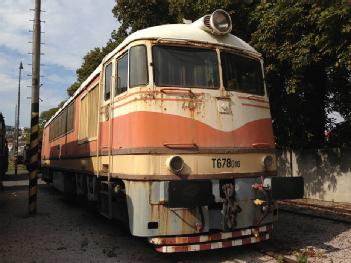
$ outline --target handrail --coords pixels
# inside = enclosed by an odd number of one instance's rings
[[[252,147],[257,148],[272,148],[269,146],[272,146],[268,143],[252,143]]]
[[[192,41],[190,41],[186,39],[181,39],[167,38],[161,37],[157,39],[156,42],[159,43],[163,41],[167,42],[180,43],[185,43],[187,44]]]
[[[165,143],[163,145],[168,148],[173,149],[191,149],[198,150],[199,147],[198,146],[196,143],[184,144]]]
[[[246,99],[251,100],[262,102],[268,103],[268,101],[263,98],[253,95],[250,95],[246,97]]]
[[[172,88],[163,88],[159,91],[162,93],[168,95],[168,94],[179,95],[189,95],[191,97],[195,97],[195,94],[189,89]]]

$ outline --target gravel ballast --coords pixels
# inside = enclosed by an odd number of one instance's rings
[[[0,192],[0,262],[125,262],[263,262],[277,262],[277,260],[261,252],[273,252],[278,255],[283,254],[292,257],[308,258],[309,262],[351,262],[351,235],[350,224],[284,212],[279,213],[279,221],[275,224],[272,239],[259,245],[252,245],[235,248],[217,250],[186,254],[161,255],[155,252],[145,238],[139,238],[131,236],[127,228],[122,226],[116,221],[110,221],[101,216],[84,202],[79,201],[72,203],[67,202],[59,192],[47,185],[40,185],[38,197],[38,214],[33,217],[27,217],[28,189],[24,187],[6,188],[4,192]]]

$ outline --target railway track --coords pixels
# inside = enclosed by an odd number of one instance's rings
[[[272,236],[271,240],[266,242],[274,241],[274,243],[266,246],[267,243],[258,244],[255,250],[274,259],[278,262],[292,263],[309,262],[350,262],[347,258],[335,259],[327,254],[334,251],[337,244],[329,245],[328,243],[340,238],[339,235],[343,235],[342,239],[350,245],[351,239],[348,234],[342,233],[330,229],[337,228],[350,229],[351,217],[351,206],[347,204],[335,204],[333,207],[329,201],[327,205],[322,205],[328,202],[321,202],[318,205],[317,201],[297,201],[280,201],[279,210],[283,213],[285,218],[280,218],[275,225],[285,223],[284,226],[276,227],[276,235]],[[294,228],[299,230],[294,232],[296,233],[301,232],[300,240],[294,241],[300,243],[291,247],[291,250],[286,247],[280,239],[284,239],[281,235],[287,224],[286,218],[300,218],[297,222],[294,221]],[[306,227],[305,225],[311,226],[313,223],[320,228],[322,224],[327,226],[321,231],[316,231],[309,229],[307,233],[302,229]],[[315,236],[320,235],[318,239],[322,241],[310,240],[313,235]],[[347,245],[344,254],[351,255]],[[304,222],[309,222],[306,224],[300,224],[301,229],[299,229],[299,221]],[[331,240],[322,237],[325,236],[333,239]],[[278,247],[280,243],[283,247]],[[289,238],[294,239],[290,235]]]
[[[291,213],[324,219],[345,223],[351,223],[351,204],[329,202],[317,201],[310,200],[302,201],[295,200],[293,201],[280,201],[279,204],[280,210]]]

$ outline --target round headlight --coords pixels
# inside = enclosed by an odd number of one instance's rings
[[[273,164],[273,157],[269,155],[267,157],[266,155],[263,159],[263,165],[265,169],[266,169],[270,168]]]
[[[214,33],[222,35],[226,34],[230,32],[231,32],[232,27],[232,23],[230,15],[225,11],[220,9],[218,9],[212,13],[210,20],[210,24],[214,31]]]
[[[184,160],[179,156],[172,156],[168,158],[166,162],[167,168],[172,172],[176,174],[178,174],[183,170],[184,166]]]

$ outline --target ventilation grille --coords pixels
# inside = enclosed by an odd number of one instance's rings
[[[211,15],[208,15],[204,16],[204,23],[207,28],[211,29],[210,23],[210,19]]]

